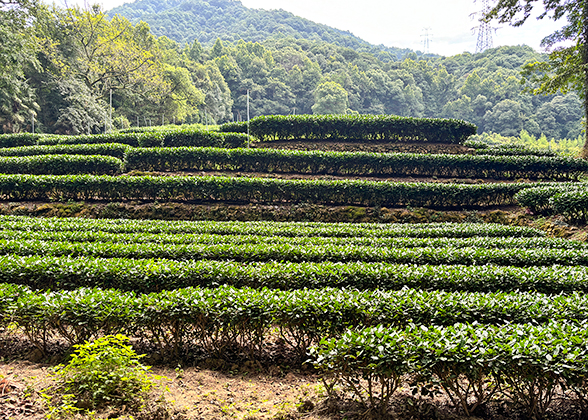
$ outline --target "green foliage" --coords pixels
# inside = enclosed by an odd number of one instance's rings
[[[140,358],[128,344],[128,337],[118,334],[99,338],[90,342],[73,346],[77,348],[66,366],[61,365],[55,370],[55,374],[59,381],[58,392],[62,394],[72,394],[77,407],[90,410],[107,406],[114,407],[129,406],[136,408],[143,404],[153,384],[151,379],[148,375],[149,368],[140,364]]]
[[[7,174],[36,174],[59,175],[93,174],[98,175],[114,175],[122,172],[123,168],[123,161],[115,157],[94,155],[58,154],[43,155],[0,157],[0,173]]]
[[[13,147],[28,146],[35,145],[43,136],[39,134],[27,133],[17,133],[13,134],[0,134],[0,147],[4,148]]]
[[[28,128],[39,110],[39,106],[36,100],[34,89],[27,74],[41,67],[37,54],[39,47],[35,35],[35,28],[28,23],[35,16],[35,10],[43,8],[34,2],[23,1],[16,4],[1,5],[0,12],[0,133],[9,133],[22,131]]]
[[[425,247],[393,248],[358,245],[312,244],[267,243],[257,244],[212,243],[196,244],[117,243],[63,242],[57,241],[0,239],[0,254],[13,255],[24,255],[70,256],[75,257],[82,256],[141,259],[160,258],[180,261],[205,260],[228,260],[246,262],[288,261],[297,262],[321,262],[325,261],[344,262],[358,261],[369,262],[382,262],[398,264],[465,265],[483,265],[487,264],[523,267],[560,265],[579,266],[588,266],[588,250],[575,248],[570,250],[534,248],[499,249],[495,248],[489,249],[473,247],[456,248],[452,247]]]
[[[413,237],[418,238],[470,238],[479,236],[490,237],[520,237],[524,238],[545,237],[545,232],[533,228],[493,224],[462,223],[458,224],[443,223],[401,224],[296,222],[270,222],[266,221],[248,222],[182,221],[174,221],[113,219],[95,220],[89,219],[35,218],[16,216],[0,216],[0,226],[5,230],[69,232],[107,232],[112,233],[166,235],[184,234],[199,235],[203,234],[234,235],[253,235],[265,237],[280,237],[291,238],[295,237],[344,238],[354,237],[383,238]]]
[[[106,176],[78,175],[57,176],[47,175],[0,175],[0,195],[3,199],[12,201],[61,200],[83,201],[88,199],[114,201],[129,200],[157,200],[241,202],[263,202],[267,203],[302,202],[319,204],[352,205],[410,206],[433,208],[481,208],[493,206],[514,204],[514,195],[523,189],[531,187],[528,183],[460,184],[386,182],[355,180],[292,180],[213,176],[192,177],[186,176],[164,177],[138,176]]]
[[[568,221],[586,223],[588,220],[588,192],[584,189],[577,189],[579,190],[558,193],[552,196],[549,200],[549,204],[553,209],[553,211],[557,214],[563,215]]]
[[[487,147],[491,146],[497,148],[497,151],[502,151],[507,152],[508,147],[517,150],[521,150],[521,154],[551,155],[554,153],[561,155],[578,156],[585,138],[581,135],[574,139],[566,138],[553,138],[549,139],[544,135],[537,137],[524,130],[522,130],[518,136],[512,137],[503,136],[495,133],[483,133],[472,136],[470,141],[478,141]]]
[[[482,155],[499,156],[542,156],[553,157],[557,155],[557,153],[550,150],[534,149],[523,146],[517,145],[502,145],[500,146],[488,147],[487,149],[483,149],[477,153]]]
[[[14,147],[0,148],[0,156],[24,156],[47,155],[58,155],[62,154],[73,155],[98,155],[115,157],[120,159],[124,159],[129,146],[123,144],[113,143],[106,143],[102,144],[67,144],[45,145],[30,145],[19,147]]]
[[[552,50],[547,60],[528,63],[523,67],[524,81],[528,81],[534,94],[552,94],[560,91],[566,93],[571,89],[577,91],[584,101],[584,116],[588,120],[588,4],[584,2],[570,2],[554,0],[543,0],[543,13],[538,17],[543,18],[549,15],[556,21],[565,17],[567,24],[560,29],[542,40],[542,47],[557,47]],[[510,22],[517,26],[522,25],[529,17],[533,8],[533,1],[526,0],[524,5],[520,1],[506,0],[501,0],[488,12],[488,18],[496,18],[503,22]],[[588,158],[588,141],[586,141],[582,150],[582,158]]]
[[[452,401],[469,415],[479,406],[487,402],[497,393],[518,402],[527,410],[528,417],[543,418],[559,386],[578,389],[581,396],[586,394],[584,378],[587,371],[585,342],[586,338],[585,325],[552,322],[541,326],[530,325],[487,326],[459,324],[443,328],[412,325],[403,330],[386,328],[382,326],[355,331],[350,330],[341,337],[322,341],[319,347],[311,350],[315,365],[330,374],[332,379],[331,389],[338,384],[359,396],[367,407],[384,411],[397,385],[398,379],[402,374],[419,374],[421,384],[431,383],[434,374]],[[380,381],[394,379],[395,387],[368,387],[357,393],[357,383],[360,378]]]
[[[318,85],[313,94],[315,103],[312,107],[313,114],[324,115],[346,114],[348,109],[348,93],[340,84],[331,81],[327,81]]]
[[[250,133],[262,141],[299,139],[314,140],[369,141],[414,141],[448,143],[459,143],[464,141],[470,136],[476,133],[476,127],[464,121],[445,119],[426,119],[406,118],[388,115],[291,115],[287,116],[273,115],[253,118],[250,122]],[[238,128],[233,125],[219,129],[224,132],[227,128]]]
[[[365,289],[399,290],[404,287],[431,290],[487,292],[520,290],[547,293],[557,293],[577,291],[588,292],[588,270],[581,266],[520,267],[485,265],[464,266],[460,265],[425,265],[358,262],[254,262],[246,264],[239,262],[206,260],[198,261],[183,261],[115,258],[32,256],[0,255],[0,277],[3,282],[26,285],[30,287],[59,290],[86,287],[116,288],[121,290],[149,292],[195,286],[214,287],[223,284],[239,287],[265,287],[286,290],[308,288],[339,287]]]
[[[583,309],[588,302],[583,291],[552,296],[535,292],[510,291],[493,293],[428,291],[405,288],[396,291],[325,288],[292,290],[222,286],[211,288],[181,288],[147,294],[95,288],[79,288],[75,290],[34,291],[22,286],[3,284],[0,288],[0,316],[19,328],[13,332],[24,331],[33,338],[33,343],[41,348],[45,345],[43,337],[60,337],[72,345],[116,331],[143,338],[149,336],[160,347],[169,347],[178,351],[193,346],[208,347],[207,341],[217,341],[213,346],[222,348],[222,330],[229,330],[239,336],[238,340],[246,347],[260,345],[275,326],[286,340],[286,344],[303,356],[311,344],[317,344],[322,338],[342,335],[349,328],[382,326],[404,328],[410,325],[436,325],[451,326],[459,322],[475,322],[488,325],[500,325],[533,323],[538,325],[556,321],[583,323],[588,319]],[[45,332],[36,336],[31,335],[33,325],[44,326]],[[174,338],[174,325],[181,328]]]
[[[575,93],[535,99],[521,91],[519,70],[525,62],[545,59],[527,47],[502,47],[474,55],[464,54],[452,57],[411,56],[397,62],[407,51],[387,51],[348,39],[338,45],[316,40],[326,35],[324,27],[310,40],[300,38],[297,30],[289,36],[280,30],[280,35],[259,43],[265,36],[258,31],[251,33],[251,27],[267,28],[267,21],[257,19],[268,12],[256,11],[247,24],[232,14],[253,12],[234,2],[217,7],[202,0],[197,7],[178,8],[169,3],[150,7],[170,13],[181,22],[168,29],[170,20],[152,27],[155,32],[169,30],[165,36],[155,39],[145,23],[131,24],[120,16],[109,19],[97,9],[90,11],[52,9],[30,20],[39,43],[41,68],[29,60],[18,61],[22,82],[14,81],[5,91],[19,90],[18,103],[11,99],[11,113],[21,119],[4,126],[5,131],[27,131],[32,111],[36,113],[36,130],[65,134],[98,133],[108,122],[109,91],[113,87],[113,120],[138,126],[151,125],[153,121],[165,123],[188,122],[215,123],[245,119],[248,114],[245,92],[250,91],[250,116],[300,114],[316,112],[348,112],[366,114],[456,118],[474,122],[481,132],[495,131],[509,136],[524,129],[538,138],[543,133],[550,138],[575,138],[581,135],[581,101]],[[316,111],[330,94],[314,96],[320,84],[339,85],[349,104],[342,110],[327,108]],[[195,22],[216,27],[210,43],[206,43],[207,32],[199,33],[196,47],[183,47],[171,39],[189,33],[188,26]],[[230,26],[225,19],[245,28],[236,34],[226,32]],[[196,14],[200,18],[184,20],[181,13]],[[328,42],[341,41],[340,34],[331,34]],[[286,16],[280,16],[280,28],[284,28]],[[143,11],[128,13],[135,20]],[[213,52],[212,43],[218,39],[218,47]],[[18,79],[15,73],[7,72],[11,79]],[[307,29],[314,26],[307,21],[303,26]]]
[[[99,151],[103,154],[111,155],[117,148],[116,157],[120,157],[124,145],[139,147],[180,147],[184,146],[229,147],[244,147],[247,143],[247,136],[239,133],[230,133],[205,130],[199,125],[191,126],[166,126],[156,129],[151,127],[130,129],[112,133],[95,135],[79,135],[75,136],[59,135],[48,136],[25,134],[0,135],[0,146],[4,145],[5,148],[13,148],[19,146],[30,146],[37,145],[37,148],[1,151],[0,155],[6,155],[13,153],[20,155],[26,154],[29,149],[31,154],[38,154],[38,151],[45,150],[49,153],[54,154],[60,153],[71,154],[75,150],[79,150],[83,155],[93,150]],[[109,154],[104,152],[110,150]],[[89,145],[97,145],[93,147]]]
[[[94,230],[99,226],[83,226],[88,230],[58,230],[64,226],[56,226],[53,231],[17,230],[7,227],[0,231],[0,238],[6,240],[10,239],[66,242],[100,242],[132,244],[175,245],[213,245],[228,244],[237,246],[259,244],[267,245],[286,244],[301,246],[367,246],[377,248],[421,248],[425,247],[436,248],[481,248],[492,249],[496,248],[553,249],[580,250],[587,248],[584,243],[570,240],[526,236],[504,237],[483,236],[479,237],[451,237],[457,233],[447,229],[445,237],[415,237],[411,235],[435,235],[436,231],[430,229],[389,231],[384,233],[390,236],[368,236],[371,232],[367,230],[357,232],[369,234],[365,236],[329,237],[317,236],[281,236],[281,231],[276,229],[274,235],[266,236],[258,234],[186,233],[161,233],[134,232],[130,233],[108,232]],[[510,234],[525,235],[533,232],[515,232],[497,230],[495,232],[479,231],[488,235],[492,233],[505,235]]]
[[[126,169],[148,171],[233,171],[275,173],[297,173],[319,175],[324,174],[344,176],[436,176],[440,177],[509,179],[536,178],[567,180],[576,179],[583,174],[588,172],[588,162],[574,158],[535,156],[519,148],[498,149],[493,148],[483,152],[488,154],[481,156],[446,154],[413,154],[405,153],[387,154],[360,152],[346,152],[296,151],[273,149],[239,149],[185,148],[164,148],[128,149],[126,156]]]
[[[571,184],[555,185],[534,187],[524,191],[521,191],[515,195],[515,200],[522,206],[527,208],[534,213],[545,214],[553,214],[554,210],[550,201],[552,197],[558,194],[569,192],[579,191],[580,192],[586,189],[586,183],[581,183],[579,184]]]
[[[236,42],[240,40],[258,42],[268,38],[277,38],[288,36],[300,39],[321,39],[342,46],[376,54],[387,61],[397,59],[411,51],[407,49],[395,48],[372,45],[346,32],[315,23],[301,18],[283,10],[261,10],[246,8],[240,2],[230,1],[214,1],[200,0],[190,3],[179,1],[154,2],[147,0],[134,5],[125,4],[110,11],[111,15],[119,14],[135,21],[141,20],[147,22],[158,36],[164,35],[182,43],[191,42],[196,38],[202,43],[212,46],[219,37],[224,41]]]

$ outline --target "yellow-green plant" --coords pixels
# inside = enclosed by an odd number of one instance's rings
[[[56,391],[58,395],[67,396],[74,396],[73,402],[70,397],[62,400],[79,409],[88,410],[98,409],[109,406],[114,407],[126,406],[130,408],[139,408],[144,402],[153,382],[148,374],[150,368],[140,363],[140,358],[128,343],[128,337],[119,334],[106,336],[80,345],[74,346],[76,349],[68,364],[58,366],[55,371],[58,382]]]

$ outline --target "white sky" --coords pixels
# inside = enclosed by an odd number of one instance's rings
[[[482,8],[482,0],[443,0],[241,0],[244,6],[251,8],[266,9],[283,9],[296,15],[349,32],[373,44],[382,44],[392,47],[407,48],[424,51],[425,28],[429,28],[429,52],[447,56],[461,53],[465,51],[475,52],[477,35],[472,32],[472,28],[478,25],[477,18],[469,16]],[[493,26],[500,28],[493,34],[494,46],[526,44],[539,51],[542,38],[560,28],[566,22],[562,20],[555,22],[548,18],[541,20],[532,17],[522,26],[517,28],[493,22]],[[93,0],[103,5],[105,11],[129,1],[121,0]],[[69,3],[83,3],[83,0],[69,0]],[[64,0],[55,0],[58,4]]]

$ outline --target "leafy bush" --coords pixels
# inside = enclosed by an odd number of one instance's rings
[[[588,303],[588,299],[582,291],[551,296],[534,292],[499,292],[493,293],[429,291],[404,288],[396,291],[343,289],[329,288],[288,290],[241,288],[222,286],[214,288],[186,288],[143,294],[119,291],[114,289],[80,288],[70,291],[33,291],[21,286],[2,284],[0,288],[0,317],[12,322],[14,332],[23,331],[38,348],[44,348],[48,339],[52,337],[62,338],[72,345],[103,335],[118,332],[150,340],[163,351],[172,350],[175,356],[194,346],[210,349],[223,347],[223,341],[234,340],[242,346],[263,351],[263,343],[273,328],[277,328],[287,344],[302,357],[310,345],[318,343],[322,338],[340,336],[347,329],[381,325],[405,328],[412,324],[449,326],[462,322],[498,325],[531,323],[545,324],[555,320],[573,322],[588,321],[588,315],[584,309]]]
[[[554,184],[541,186],[537,186],[522,190],[515,195],[515,200],[522,206],[527,208],[534,213],[541,214],[553,214],[554,210],[553,205],[552,198],[557,195],[569,192],[580,192],[585,191],[588,187],[588,183],[582,182],[584,183],[578,183]]]
[[[482,150],[487,149],[491,146],[486,143],[480,140],[476,140],[470,139],[463,142],[463,145],[477,150],[478,151],[484,151]]]
[[[533,178],[574,179],[588,172],[588,164],[585,160],[564,157],[510,156],[479,156],[447,154],[386,153],[302,151],[263,149],[175,148],[129,149],[126,156],[127,170],[159,171],[204,170],[317,174],[369,176],[430,176],[472,178],[491,178],[500,179]]]
[[[445,143],[461,143],[476,132],[476,126],[461,120],[416,118],[385,115],[271,115],[255,117],[249,123],[251,135],[263,141],[300,139],[313,140],[382,141],[392,142],[401,141],[409,141]],[[247,123],[230,123],[226,125],[221,125],[219,131],[243,132],[242,125],[246,127]]]
[[[223,284],[239,287],[264,287],[287,290],[304,288],[347,287],[363,290],[370,289],[398,290],[407,287],[429,290],[490,292],[515,290],[554,293],[578,291],[588,291],[588,271],[587,267],[563,266],[535,267],[440,265],[427,265],[356,262],[301,262],[257,262],[245,264],[241,262],[205,260],[197,261],[185,261],[117,258],[30,256],[5,255],[0,257],[0,281],[7,283],[22,284],[34,288],[57,290],[87,287],[117,288],[121,290],[133,290],[146,293],[183,287],[212,287]]]
[[[483,155],[506,156],[532,156],[549,157],[553,157],[557,156],[557,153],[551,150],[547,149],[542,149],[532,148],[521,145],[509,144],[504,144],[506,145],[491,146],[477,150],[477,154]]]
[[[30,133],[17,133],[13,134],[0,134],[0,148],[12,147],[29,146],[37,144],[37,140],[46,137],[40,134]]]
[[[0,230],[0,239],[29,241],[33,240],[67,242],[107,242],[131,244],[178,245],[275,245],[286,244],[305,247],[310,246],[367,246],[375,248],[445,248],[449,247],[456,248],[515,249],[535,249],[588,250],[588,243],[558,238],[524,237],[491,237],[485,236],[464,238],[442,237],[417,238],[409,236],[419,231],[407,231],[405,237],[360,237],[356,236],[340,237],[324,237],[302,236],[297,237],[279,236],[279,232],[274,236],[256,235],[204,234],[176,234],[162,233],[156,234],[139,232],[135,233],[115,233],[99,231],[67,231],[15,230],[10,228],[5,230]],[[425,234],[425,229],[419,232]],[[448,236],[452,232],[448,229]]]
[[[0,197],[5,200],[15,201],[28,200],[113,200],[213,201],[281,203],[286,202],[302,202],[319,204],[350,205],[413,206],[418,207],[460,209],[514,204],[514,195],[521,190],[531,186],[527,183],[463,184],[424,183],[395,183],[353,180],[288,180],[261,178],[205,177],[100,176],[82,175],[68,176],[32,175],[0,175]]]
[[[16,230],[48,232],[79,232],[142,234],[146,233],[155,235],[198,234],[235,235],[257,235],[267,237],[293,237],[344,238],[354,237],[379,238],[458,238],[491,237],[530,238],[545,237],[545,232],[534,228],[486,223],[432,223],[410,224],[356,223],[286,222],[261,221],[251,222],[241,222],[237,221],[221,222],[201,220],[195,221],[107,219],[63,218],[53,217],[45,218],[5,215],[0,215],[0,227],[4,230]]]
[[[26,174],[39,175],[43,174],[52,175],[75,175],[80,174],[113,175],[122,172],[123,166],[122,160],[110,156],[86,155],[35,155],[29,156],[0,157],[0,173],[7,174]]]
[[[77,155],[99,155],[116,157],[123,160],[129,147],[128,145],[113,143],[105,143],[103,144],[91,144],[69,145],[65,144],[51,145],[29,146],[5,148],[0,148],[0,156],[23,156],[46,155],[56,155],[60,154]]]
[[[584,396],[587,389],[583,381],[588,370],[586,341],[588,337],[585,323],[578,324],[554,322],[539,326],[528,324],[493,326],[458,324],[442,328],[438,327],[410,326],[403,330],[387,328],[380,326],[357,331],[351,330],[340,337],[321,341],[320,346],[311,350],[315,365],[330,374],[332,379],[331,389],[338,384],[360,396],[364,394],[363,400],[369,408],[381,410],[395,388],[390,386],[380,388],[369,386],[358,391],[357,386],[360,379],[377,379],[382,383],[403,373],[419,374],[421,384],[431,383],[435,376],[451,400],[469,416],[480,406],[499,393],[523,406],[530,418],[543,418],[559,385],[565,388],[577,387]]]
[[[128,338],[119,334],[99,338],[94,341],[74,346],[76,349],[68,364],[58,366],[55,373],[59,381],[58,392],[62,394],[74,394],[75,406],[88,410],[109,406],[120,407],[124,405],[136,408],[143,404],[153,384],[147,373],[149,368],[140,363],[140,358],[128,344]]]
[[[582,222],[584,223],[588,221],[588,191],[585,189],[576,189],[578,190],[558,193],[552,196],[549,200],[549,206],[553,209],[554,213],[562,215],[568,220],[574,222]]]
[[[320,244],[262,243],[243,244],[225,243],[199,243],[181,244],[159,243],[72,242],[14,239],[0,239],[0,254],[21,255],[70,256],[87,256],[107,258],[127,258],[138,259],[159,258],[180,261],[205,260],[228,260],[246,262],[280,261],[305,262],[322,262],[326,261],[341,262],[361,261],[366,262],[381,262],[401,264],[460,265],[497,265],[522,267],[562,265],[579,266],[588,266],[588,249],[549,249],[537,248],[491,249],[472,247],[422,247],[394,248],[360,245],[324,243]]]
[[[222,133],[189,127],[183,127],[166,130],[131,132],[121,132],[93,135],[88,135],[39,137],[36,142],[30,141],[25,144],[17,144],[7,143],[5,147],[9,147],[29,145],[38,145],[40,146],[59,145],[106,144],[111,143],[124,144],[135,147],[160,147],[164,146],[169,147],[189,146],[226,147],[242,147],[247,145],[247,136],[243,134],[233,133]]]

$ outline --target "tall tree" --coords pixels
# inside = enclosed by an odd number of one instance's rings
[[[546,37],[542,41],[542,46],[550,48],[554,47],[547,62],[536,62],[525,66],[524,73],[529,81],[539,82],[539,86],[533,92],[549,94],[558,91],[566,92],[571,89],[577,90],[584,102],[584,114],[588,123],[588,0],[542,0],[544,11],[538,18],[551,17],[554,21],[564,18],[568,21],[561,29]],[[521,26],[530,16],[532,11],[538,0],[499,0],[495,7],[489,12],[487,19],[495,18],[502,22],[509,22],[515,26]],[[588,141],[586,141],[582,150],[582,157],[588,158]],[[564,41],[573,41],[572,46],[558,46]]]
[[[36,57],[37,45],[32,23],[35,17],[32,11],[36,6],[33,1],[23,0],[0,0],[0,132],[16,132],[23,129],[40,108],[35,100],[35,94],[26,74],[26,70],[39,68],[40,64]]]
[[[326,81],[318,85],[318,86],[314,92],[315,103],[312,107],[313,114],[345,114],[348,107],[348,92],[339,84],[332,81]]]

